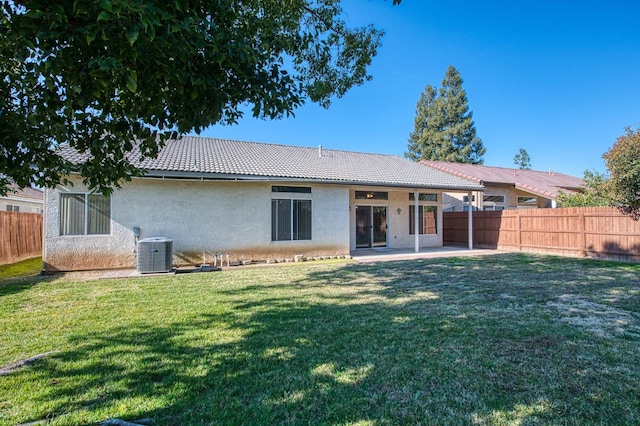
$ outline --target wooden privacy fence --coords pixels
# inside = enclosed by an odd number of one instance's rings
[[[473,235],[474,247],[524,251],[602,258],[631,261],[640,261],[640,223],[620,213],[616,208],[606,207],[586,207],[578,208],[540,209],[492,211],[473,211]],[[468,245],[468,212],[446,212],[443,218],[443,238],[445,244]]]
[[[4,264],[11,263],[33,257],[42,256],[43,224],[42,214],[2,211],[0,211],[0,264]]]

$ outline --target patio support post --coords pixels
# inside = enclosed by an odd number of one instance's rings
[[[473,200],[472,194],[473,196],[472,191],[469,191],[468,194],[468,247],[471,251],[473,248],[473,218],[472,213],[473,209],[472,198]]]
[[[419,194],[416,190],[414,193],[414,235],[415,253],[419,253]]]

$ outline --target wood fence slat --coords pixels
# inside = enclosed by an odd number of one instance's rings
[[[619,212],[615,207],[594,207],[592,208],[570,208],[492,211],[477,211],[473,213],[474,244],[479,247],[488,247],[527,251],[538,250],[547,253],[569,254],[574,253],[584,256],[634,261],[640,261],[640,221],[635,221]],[[445,244],[468,245],[467,212],[445,212],[443,220],[443,237]]]
[[[33,257],[41,256],[42,252],[43,228],[43,220],[41,214],[31,213],[0,211],[0,264],[6,264]]]

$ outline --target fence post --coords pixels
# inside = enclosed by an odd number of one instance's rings
[[[582,210],[578,216],[579,222],[579,242],[578,240],[579,245],[580,255],[583,257],[587,256],[586,255],[586,247],[585,224],[585,217],[584,210]]]
[[[519,210],[515,210],[516,214],[516,242],[518,251],[521,251],[521,217],[520,212]]]
[[[640,222],[636,222],[613,207],[595,207],[593,208],[564,208],[560,209],[514,210],[504,211],[498,216],[493,212],[477,211],[473,213],[473,220],[479,232],[477,241],[481,244],[490,243],[499,248],[516,251],[526,250],[586,257],[595,257],[640,262]],[[469,212],[444,213],[444,221],[449,233],[447,242],[467,246],[467,229],[465,225],[469,217]],[[497,216],[506,220],[494,222]]]

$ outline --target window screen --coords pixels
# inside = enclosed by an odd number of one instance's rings
[[[484,195],[483,197],[483,201],[486,202],[504,203],[505,202],[505,198],[504,195]]]
[[[419,205],[419,234],[437,234],[437,206],[427,206]],[[415,205],[409,205],[409,233],[413,235],[415,232]]]
[[[310,240],[312,237],[312,215],[311,200],[279,199],[272,199],[272,241],[303,240]]]
[[[437,200],[437,194],[433,193],[419,193],[419,201],[429,201],[436,202]],[[413,193],[409,193],[409,200],[411,201],[415,201],[415,194]]]
[[[88,235],[110,234],[110,198],[99,194],[61,194],[60,201],[60,235]]]

